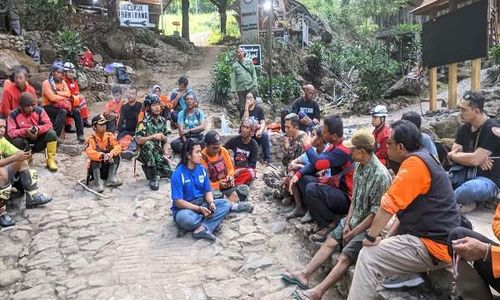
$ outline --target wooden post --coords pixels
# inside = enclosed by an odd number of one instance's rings
[[[474,91],[479,91],[480,89],[480,77],[481,63],[481,59],[479,58],[472,60],[471,69],[471,90]]]
[[[433,111],[437,110],[437,69],[436,67],[429,69],[430,74],[429,75],[429,107],[431,111]]]
[[[448,108],[451,109],[455,109],[457,104],[457,63],[453,63],[453,64],[448,65]]]

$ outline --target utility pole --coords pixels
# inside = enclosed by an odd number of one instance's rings
[[[273,103],[272,86],[272,31],[274,14],[273,11],[273,4],[272,0],[267,0],[270,2],[266,3],[265,9],[267,10],[268,14],[267,42],[268,42],[268,66],[269,94],[270,100],[269,98],[270,103]]]

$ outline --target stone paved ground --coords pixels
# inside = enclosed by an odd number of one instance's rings
[[[232,214],[224,223],[215,243],[193,240],[189,233],[179,239],[170,212],[170,187],[167,181],[162,181],[159,192],[149,191],[139,163],[136,176],[133,175],[133,162],[123,161],[119,169],[119,176],[125,184],[119,188],[105,191],[111,199],[97,199],[77,185],[76,180],[86,177],[85,157],[72,157],[58,154],[60,172],[50,173],[45,169],[43,156],[36,153],[32,166],[38,170],[42,191],[54,197],[50,205],[30,210],[14,210],[17,224],[13,229],[0,232],[0,299],[211,299],[288,299],[294,288],[285,286],[278,275],[286,269],[295,269],[309,259],[309,251],[302,246],[303,239],[296,234],[293,226],[283,221],[283,207],[263,196],[265,189],[260,178],[253,185],[251,200],[255,205],[253,214]],[[200,97],[205,97],[210,76],[209,72],[219,49],[214,48],[204,51],[189,67],[174,74],[157,74],[158,80],[169,89],[180,74],[187,73],[195,90],[200,91]],[[95,104],[90,110],[97,112],[103,104]],[[205,102],[201,104],[206,110],[214,112]],[[328,298],[334,298],[333,290]]]

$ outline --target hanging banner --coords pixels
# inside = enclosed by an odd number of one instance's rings
[[[240,0],[241,18],[241,37],[244,42],[254,42],[258,41],[259,30],[258,25],[259,21],[258,12],[258,0]]]

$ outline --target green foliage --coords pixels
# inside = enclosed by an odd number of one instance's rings
[[[211,88],[214,95],[213,101],[218,104],[224,104],[228,98],[230,93],[230,77],[232,70],[233,57],[234,49],[229,49],[220,55],[217,62],[213,68],[213,79]]]
[[[234,17],[232,17],[233,11],[227,11],[226,36],[223,36],[220,32],[220,16],[221,15],[217,14],[217,22],[213,24],[210,30],[211,32],[208,41],[209,44],[214,45],[220,42],[228,37],[236,38],[240,38],[240,32],[239,25]]]
[[[402,24],[401,24],[392,29],[392,34],[396,36],[398,36],[413,33],[413,34],[422,32],[422,28],[420,24],[412,24],[404,23]]]
[[[363,17],[368,18],[379,16],[380,17],[389,16],[393,14],[399,10],[402,6],[406,4],[407,0],[357,0],[352,2],[352,4],[357,11],[358,14]]]
[[[147,30],[142,30],[138,32],[138,34],[134,37],[136,38],[136,42],[148,45],[152,47],[156,47],[157,46],[157,42],[155,33],[153,31],[149,30],[145,29]]]
[[[83,51],[83,43],[80,35],[78,32],[70,31],[58,31],[56,38],[55,45],[58,55],[66,61],[70,61],[76,63],[78,55]]]
[[[211,13],[196,14],[190,13],[189,18],[189,28],[191,34],[210,31],[212,26],[218,26],[219,23],[218,18],[218,13],[215,12]],[[160,24],[159,29],[163,31],[163,34],[168,35],[172,35],[176,28],[172,23],[176,21],[183,23],[180,9],[178,13],[171,13],[162,15]],[[182,26],[178,26],[179,33],[182,31]],[[228,16],[230,16],[230,11],[228,11]]]
[[[500,65],[500,46],[495,46],[490,48],[490,57],[492,58],[495,65]]]
[[[393,83],[399,67],[398,63],[387,56],[387,51],[378,43],[367,44],[355,43],[351,45],[338,43],[333,46],[329,59],[332,71],[341,76],[355,71],[358,77],[358,81],[353,90],[359,95],[361,101],[373,101],[378,99],[383,93]]]
[[[272,95],[273,101],[281,101],[284,103],[288,103],[299,95],[300,95],[300,85],[296,81],[293,76],[289,74],[290,75],[274,75],[272,79]],[[269,88],[270,82],[268,76],[258,76],[258,95],[264,99],[270,99],[270,93]]]
[[[23,24],[27,30],[37,30],[56,31],[62,28],[62,16],[63,12],[62,7],[62,1],[40,0],[26,0],[26,13]]]

